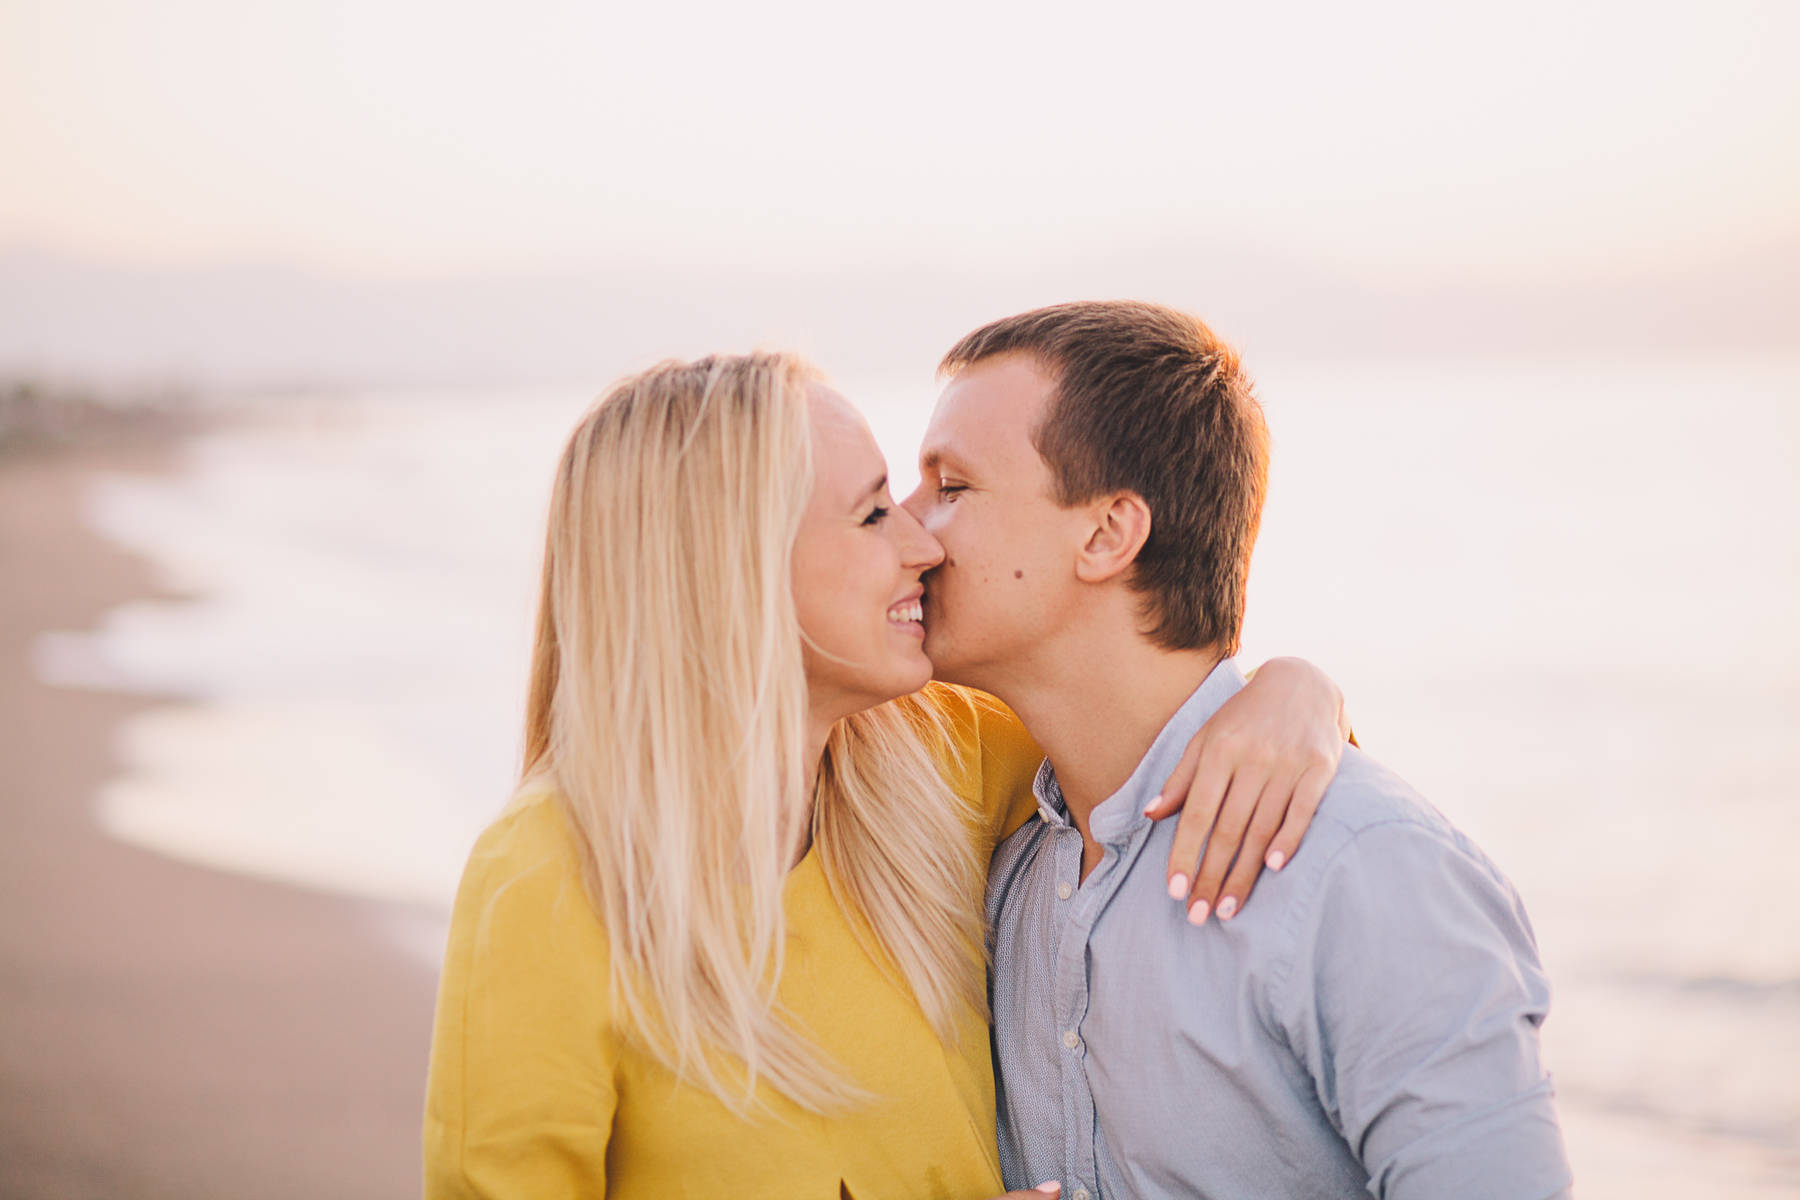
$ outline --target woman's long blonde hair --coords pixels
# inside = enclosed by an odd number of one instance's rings
[[[864,1094],[784,1019],[775,1001],[786,937],[781,896],[792,856],[809,828],[831,889],[878,962],[909,990],[939,1037],[952,1041],[959,1014],[985,1011],[979,906],[983,871],[965,827],[977,818],[944,784],[926,742],[948,745],[928,706],[909,696],[842,720],[831,733],[813,797],[807,794],[807,691],[789,557],[813,483],[807,387],[817,374],[793,356],[763,354],[664,364],[620,383],[582,419],[566,447],[554,485],[529,693],[522,788],[553,787],[577,836],[587,891],[610,937],[613,994],[628,1031],[665,1064],[742,1110],[760,1079],[805,1108],[828,1112]]]

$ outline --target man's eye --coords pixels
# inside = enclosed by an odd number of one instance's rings
[[[876,506],[861,524],[865,526],[872,526],[877,525],[889,515],[890,510],[886,507]]]
[[[955,496],[966,490],[966,485],[942,484],[938,488],[938,495],[947,502],[954,502]]]

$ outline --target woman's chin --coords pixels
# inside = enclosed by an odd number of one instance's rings
[[[887,690],[892,692],[886,698],[890,700],[915,693],[925,687],[932,677],[932,665],[921,649],[909,657],[910,661],[903,667],[897,668],[887,681]]]

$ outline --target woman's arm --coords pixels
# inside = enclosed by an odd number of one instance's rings
[[[1157,819],[1182,810],[1167,867],[1170,896],[1186,904],[1191,922],[1201,924],[1213,913],[1228,921],[1241,908],[1264,867],[1278,871],[1295,854],[1336,770],[1346,740],[1352,738],[1340,689],[1321,669],[1300,658],[1276,658],[1256,670],[1247,686],[1224,704],[1192,739],[1175,771],[1145,813]]]
[[[455,907],[441,982],[429,1069],[424,1135],[425,1200],[596,1200],[606,1193],[606,1157],[615,1103],[605,941],[580,886],[579,871],[555,836],[558,818],[548,798],[517,808],[486,831],[469,859]]]

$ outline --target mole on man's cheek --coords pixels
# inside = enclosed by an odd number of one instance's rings
[[[1022,570],[1014,570],[1014,579],[1022,579],[1023,575]]]

